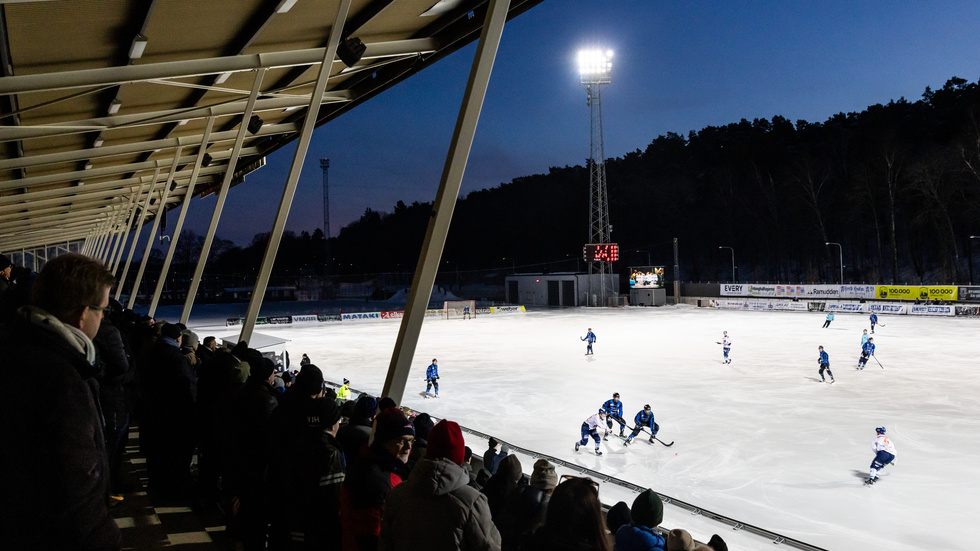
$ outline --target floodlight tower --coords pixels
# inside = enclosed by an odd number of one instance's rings
[[[613,54],[612,50],[583,50],[578,53],[579,67],[581,82],[587,88],[587,103],[590,108],[591,118],[591,148],[589,161],[590,187],[589,242],[595,244],[611,244],[611,226],[609,222],[606,176],[604,162],[604,152],[601,107],[601,86],[610,84],[611,60]],[[589,299],[593,296],[593,274],[598,273],[600,282],[599,304],[606,305],[606,274],[613,272],[609,262],[602,260],[589,261]]]

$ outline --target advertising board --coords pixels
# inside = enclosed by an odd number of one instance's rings
[[[951,316],[955,315],[955,311],[953,305],[909,305],[909,314],[914,315],[945,316]]]
[[[293,315],[292,318],[293,323],[297,323],[318,322],[318,315]]]
[[[958,289],[958,300],[971,301],[980,301],[980,286],[960,286]]]
[[[917,300],[957,300],[958,292],[958,287],[954,286],[880,286],[876,286],[875,298],[884,299]]]

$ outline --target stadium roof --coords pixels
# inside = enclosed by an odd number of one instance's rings
[[[305,117],[332,28],[342,2],[351,2],[339,39],[358,38],[366,47],[361,59],[349,67],[338,59],[334,60],[315,124],[324,124],[479,37],[489,0],[117,0],[30,1],[0,0],[0,215],[0,251],[47,246],[106,234],[109,229],[145,224],[159,216],[161,200],[169,210],[192,198],[216,193],[226,177],[233,186],[264,164],[265,156],[296,139]],[[508,19],[522,13],[542,0],[510,0]]]

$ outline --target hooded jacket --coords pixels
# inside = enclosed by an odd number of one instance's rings
[[[465,469],[447,459],[421,459],[406,481],[392,489],[388,496],[381,528],[380,551],[470,550],[499,550],[501,546],[500,534],[492,521],[486,497],[468,485],[469,477]]]

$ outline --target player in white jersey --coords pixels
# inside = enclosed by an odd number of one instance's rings
[[[731,341],[728,335],[727,331],[723,331],[723,340],[719,342],[715,342],[723,346],[724,364],[730,364],[731,360],[729,356],[731,345]]]
[[[876,430],[877,435],[872,444],[872,449],[876,454],[870,468],[870,474],[869,478],[865,483],[869,485],[874,484],[878,478],[878,471],[882,470],[885,466],[893,462],[896,456],[896,451],[894,445],[885,435],[886,430],[885,427],[877,427]]]
[[[582,423],[581,432],[581,440],[575,443],[575,451],[578,451],[580,447],[586,445],[590,436],[595,440],[595,455],[601,456],[600,446],[601,438],[598,431],[598,427],[603,426],[604,429],[606,411],[603,409],[599,409],[597,414],[592,415]]]

